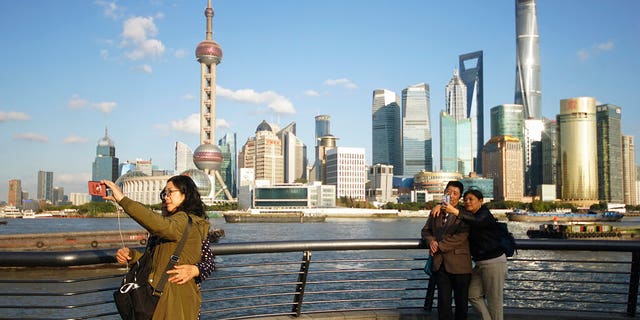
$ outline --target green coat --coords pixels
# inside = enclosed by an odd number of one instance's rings
[[[154,288],[159,281],[163,272],[180,240],[188,222],[187,214],[181,211],[166,217],[152,211],[141,204],[125,197],[119,203],[132,218],[152,234],[157,236],[163,240],[158,244],[154,250],[152,262],[152,269],[148,281]],[[167,281],[152,319],[198,319],[201,301],[201,292],[193,279],[181,285],[171,283]],[[209,221],[191,214],[192,226],[177,264],[194,264],[201,261],[202,242],[209,232]],[[144,254],[136,250],[131,250],[131,264],[136,261]]]

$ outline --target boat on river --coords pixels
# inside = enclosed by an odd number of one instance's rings
[[[599,213],[597,212],[579,213],[565,212],[530,212],[517,209],[506,213],[506,216],[509,221],[528,222],[550,222],[554,221],[559,222],[615,222],[621,220],[625,215],[619,212],[607,211]]]
[[[538,229],[531,229],[527,231],[527,237],[532,238],[561,239],[588,240],[640,240],[640,229],[636,228],[623,228],[605,224],[580,223],[576,224],[561,224],[551,223],[549,224],[541,224]]]
[[[312,223],[325,222],[327,215],[318,213],[306,212],[302,210],[280,211],[250,210],[252,211],[236,211],[226,212],[223,214],[224,218],[227,223]]]

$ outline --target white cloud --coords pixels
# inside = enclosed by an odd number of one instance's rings
[[[244,103],[255,104],[266,104],[269,109],[278,114],[295,114],[296,111],[293,105],[289,100],[289,99],[273,91],[256,92],[254,89],[242,89],[234,91],[217,85],[217,95],[223,98]]]
[[[48,142],[48,138],[47,136],[34,133],[20,133],[14,135],[14,139],[18,140],[22,140],[38,142]]]
[[[317,91],[313,90],[305,90],[303,93],[304,95],[313,97],[320,96],[320,95]]]
[[[114,2],[112,2],[99,0],[94,3],[103,8],[103,12],[104,16],[109,18],[116,19],[117,19],[123,16],[123,11],[125,11]]]
[[[102,59],[104,60],[108,60],[109,58],[109,51],[106,49],[101,49],[99,54]]]
[[[117,103],[113,102],[98,102],[100,103],[95,103],[94,102],[93,107],[103,112],[104,113],[110,113],[113,109],[117,107]]]
[[[186,57],[187,53],[187,51],[183,49],[177,49],[175,52],[175,57],[178,58],[182,58]]]
[[[0,111],[0,122],[11,121],[16,120],[20,120],[24,121],[32,119],[31,118],[31,117],[25,113],[21,112],[16,112],[12,111],[8,112],[4,112]]]
[[[133,47],[125,54],[129,59],[134,60],[142,59],[147,57],[154,58],[159,57],[164,53],[165,49],[163,43],[159,40],[153,38],[158,34],[158,30],[154,22],[152,17],[135,17],[129,19],[124,22],[122,35],[123,39],[122,45],[126,47],[131,46]]]
[[[86,138],[72,135],[63,139],[63,144],[82,144],[88,142],[88,139]]]
[[[73,94],[68,103],[68,107],[72,109],[78,109],[82,108],[87,105],[88,102],[84,99],[83,99],[77,94]]]
[[[219,118],[217,119],[216,120],[216,128],[225,129],[229,129],[231,126],[231,124],[227,121],[224,119]]]
[[[175,120],[170,122],[169,127],[170,130],[178,131],[187,133],[192,134],[199,134],[200,130],[200,115],[196,113],[190,115],[185,119]],[[165,126],[161,126],[165,128]]]
[[[147,64],[143,64],[132,68],[133,71],[147,73],[147,74],[151,74],[153,71],[152,67]]]
[[[357,85],[352,82],[351,80],[345,78],[342,78],[338,79],[329,79],[324,82],[324,85],[331,86],[342,86],[348,89],[356,89]]]
[[[187,100],[194,100],[196,97],[194,95],[190,94],[186,94],[182,96],[182,99]]]
[[[593,45],[590,49],[580,49],[577,53],[578,59],[582,62],[587,60],[602,53],[614,50],[615,44],[613,40],[609,40],[609,41]]]

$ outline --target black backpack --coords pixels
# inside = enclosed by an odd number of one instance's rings
[[[511,257],[517,252],[515,239],[512,233],[508,230],[507,223],[503,222],[496,221],[498,228],[498,233],[500,241],[500,245],[504,252],[507,257]]]

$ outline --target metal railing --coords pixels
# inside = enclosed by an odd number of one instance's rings
[[[426,248],[418,239],[372,239],[366,240],[291,241],[212,244],[216,257],[216,271],[202,286],[202,319],[239,319],[280,316],[318,315],[329,312],[393,310],[422,310],[431,306],[432,301],[425,298],[429,279],[422,270]],[[505,286],[505,307],[512,312],[520,310],[576,312],[606,316],[636,317],[640,268],[640,241],[606,241],[518,239],[518,255],[509,259],[509,272]],[[0,267],[16,267],[0,269],[0,319],[117,319],[112,294],[116,290],[123,271],[105,267],[63,268],[57,267],[114,263],[113,249],[68,253],[0,253]]]

